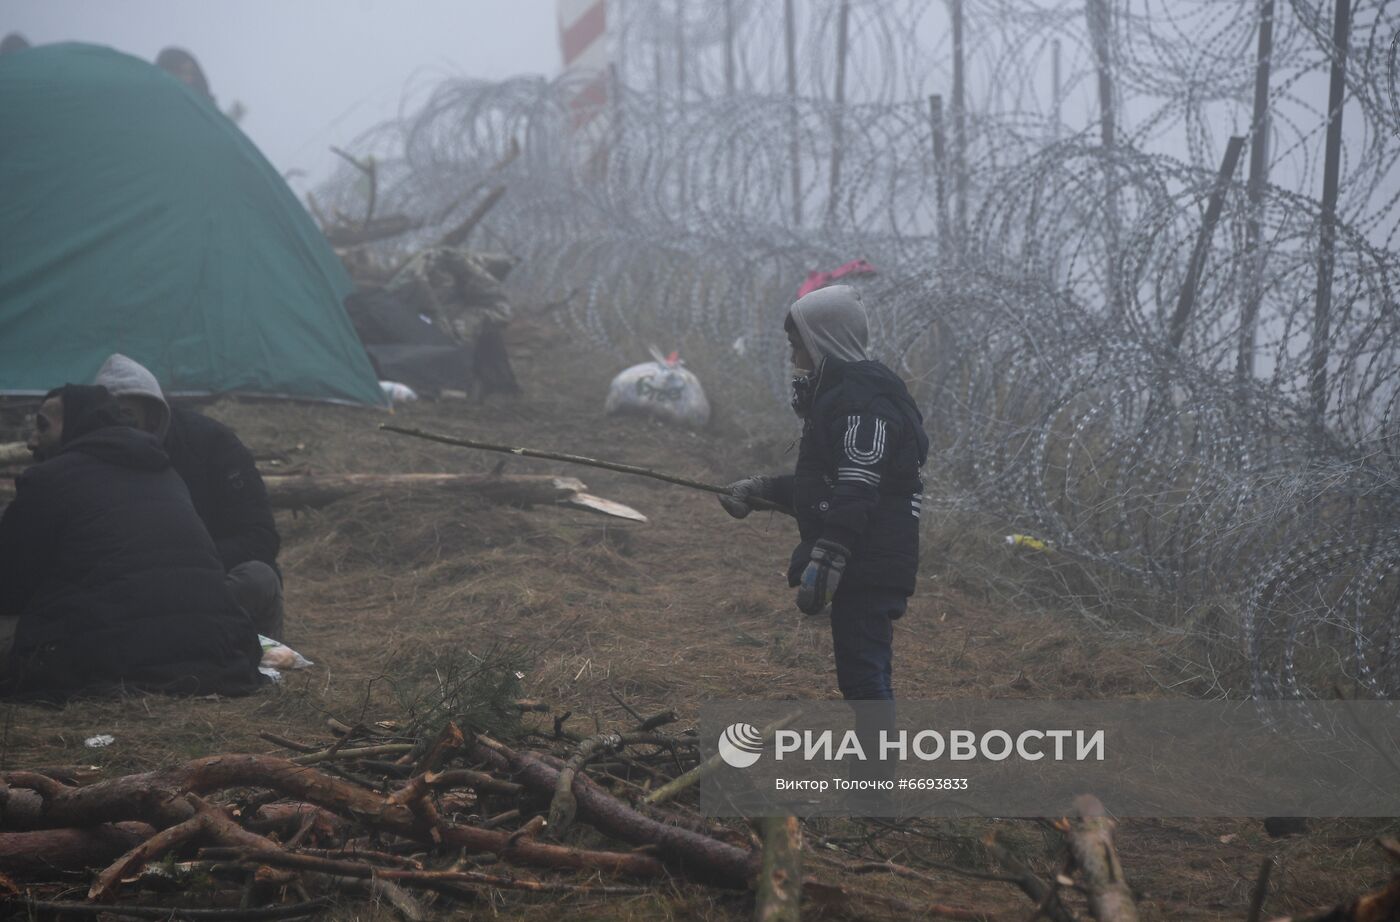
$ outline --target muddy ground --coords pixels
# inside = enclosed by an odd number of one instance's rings
[[[222,752],[274,752],[258,731],[311,740],[327,739],[327,717],[350,723],[406,719],[426,706],[439,682],[484,660],[518,665],[521,693],[572,713],[580,730],[630,721],[615,695],[643,714],[674,707],[689,722],[707,698],[837,698],[828,622],[799,615],[781,574],[794,535],[790,520],[765,513],[731,521],[711,496],[617,474],[512,458],[506,471],[579,475],[594,493],[632,505],[651,519],[635,525],[563,508],[514,509],[440,493],[363,495],[311,513],[279,513],[287,596],[287,642],[317,663],[276,688],[244,700],[180,700],[143,696],[49,708],[10,705],[0,710],[3,769],[94,762],[110,775]],[[589,352],[545,320],[513,327],[510,348],[526,393],[515,399],[424,401],[394,412],[269,402],[222,401],[205,409],[236,427],[269,472],[491,471],[499,457],[381,434],[381,422],[616,459],[714,482],[789,465],[796,426],[778,412],[769,427],[735,423],[722,402],[717,423],[701,434],[601,415],[602,400],[617,361]],[[1155,696],[1199,684],[1176,640],[1140,629],[1111,633],[1066,605],[1009,603],[1005,586],[1022,572],[1016,549],[934,518],[928,526],[921,588],[896,630],[895,686],[901,698]],[[1118,833],[1123,864],[1148,919],[1243,919],[1253,881],[1265,856],[1277,856],[1267,915],[1326,905],[1382,883],[1390,872],[1371,840],[1395,823],[1351,821],[1316,824],[1307,836],[1272,840],[1257,820],[1129,820]],[[985,869],[980,840],[991,832],[1050,877],[1059,855],[1058,837],[1029,821],[926,821],[898,829],[837,821],[810,823],[809,838],[918,866],[938,862]],[[740,919],[752,913],[752,901],[677,884],[638,898],[557,900],[513,894],[468,910],[462,918]],[[931,885],[878,881],[882,888],[1020,919],[1031,913],[1030,901],[1011,886],[930,869]],[[390,910],[360,905],[341,916],[393,918]],[[106,749],[86,749],[83,740],[98,733],[116,737]]]

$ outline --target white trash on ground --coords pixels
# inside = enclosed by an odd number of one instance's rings
[[[611,383],[605,405],[606,414],[633,414],[649,416],[670,423],[697,428],[706,426],[710,415],[710,407],[698,377],[684,366],[677,353],[665,356],[652,346],[653,361],[633,366],[619,373]]]
[[[382,392],[394,403],[402,403],[415,401],[419,399],[415,391],[408,386],[400,382],[381,380],[379,384]]]
[[[274,682],[281,682],[281,671],[303,669],[315,664],[290,647],[272,639],[259,634],[259,640],[262,650],[262,656],[258,670]]]
[[[115,742],[115,737],[109,734],[99,734],[86,739],[84,745],[88,748],[104,748],[111,745]]]

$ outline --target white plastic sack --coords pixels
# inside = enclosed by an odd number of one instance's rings
[[[709,420],[710,408],[699,379],[686,369],[676,353],[664,357],[653,347],[654,361],[633,366],[619,373],[611,383],[604,410],[608,415],[629,413],[649,416],[670,423],[697,428],[705,426]]]
[[[379,384],[382,392],[394,403],[402,403],[418,400],[418,396],[413,389],[400,382],[380,380]]]
[[[288,646],[265,636],[258,634],[262,653],[259,671],[277,683],[281,681],[283,671],[307,668],[315,664]]]

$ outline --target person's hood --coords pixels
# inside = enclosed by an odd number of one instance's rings
[[[59,454],[78,452],[117,466],[140,470],[159,471],[170,467],[170,459],[155,436],[142,430],[126,426],[110,426],[90,432],[64,444]]]
[[[819,365],[826,358],[835,358],[849,363],[867,360],[868,332],[867,315],[858,292],[849,285],[834,285],[811,292],[798,299],[792,306],[790,313],[803,344],[814,361]]]
[[[171,412],[158,381],[152,373],[138,362],[124,355],[118,353],[110,355],[99,371],[93,383],[104,386],[115,397],[139,397],[146,398],[159,405],[160,413],[156,434],[158,440],[164,441],[170,426]]]

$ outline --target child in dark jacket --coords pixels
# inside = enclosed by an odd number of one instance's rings
[[[918,563],[922,468],[929,444],[919,411],[903,382],[884,365],[867,358],[868,324],[860,297],[850,286],[831,286],[808,294],[794,303],[785,323],[797,376],[793,383],[793,407],[804,423],[794,475],[750,477],[730,485],[730,494],[719,499],[733,517],[742,518],[754,508],[747,501],[755,497],[789,508],[796,516],[801,539],[790,560],[789,583],[798,589],[797,605],[805,614],[818,615],[830,604],[838,685],[847,700],[892,700],[892,623],[902,615],[915,586]]]

